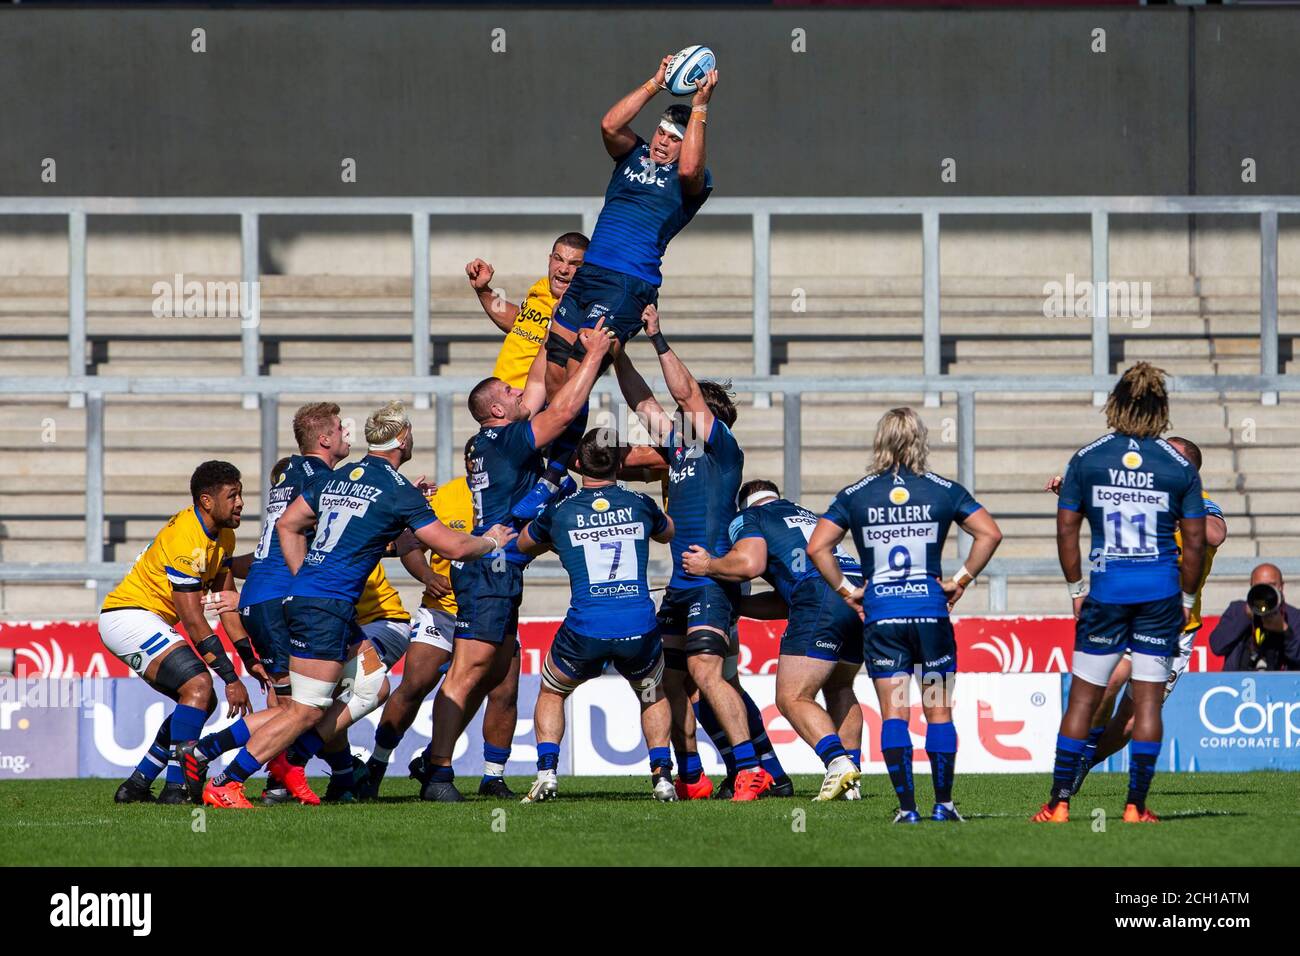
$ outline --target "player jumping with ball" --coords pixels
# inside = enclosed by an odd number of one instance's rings
[[[640,330],[643,308],[657,303],[663,257],[670,240],[689,223],[711,194],[714,182],[706,166],[705,147],[708,105],[718,81],[718,70],[711,70],[698,81],[690,105],[674,104],[664,111],[649,143],[631,129],[630,123],[666,85],[666,75],[672,56],[664,56],[654,76],[621,98],[601,119],[603,145],[615,164],[583,264],[555,308],[546,347],[547,361],[564,369],[566,379],[574,376],[584,353],[576,331],[594,326],[601,317],[618,340],[602,370]],[[567,464],[586,428],[587,415],[585,407],[551,448],[547,470],[530,493],[513,508],[514,516],[529,520],[555,493],[567,475]]]

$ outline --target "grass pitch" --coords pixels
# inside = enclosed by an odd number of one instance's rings
[[[117,806],[111,801],[117,780],[7,781],[0,783],[0,865],[82,866],[197,865],[265,866],[281,861],[304,865],[747,865],[1147,865],[1295,865],[1300,859],[1300,811],[1296,804],[1297,775],[1279,772],[1158,774],[1150,805],[1164,820],[1160,825],[1125,825],[1120,822],[1127,774],[1093,774],[1074,802],[1068,826],[1032,825],[1026,819],[1043,802],[1049,775],[958,775],[956,797],[966,824],[890,825],[895,803],[884,776],[864,777],[862,802],[811,803],[820,777],[796,777],[797,797],[742,805],[713,801],[662,805],[650,800],[648,782],[640,777],[561,778],[561,799],[533,807],[472,796],[464,805],[428,805],[417,799],[417,785],[395,771],[378,802],[340,806],[286,806],[242,812],[150,805]],[[918,774],[918,800],[926,811],[931,795],[928,779]],[[468,796],[478,781],[467,777],[458,782]],[[526,778],[510,778],[513,789],[526,791]],[[1104,831],[1092,817],[1098,807],[1105,812]],[[248,792],[260,795],[261,782],[251,783]]]

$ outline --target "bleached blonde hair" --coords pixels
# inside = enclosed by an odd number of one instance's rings
[[[924,474],[928,469],[928,431],[924,423],[911,407],[900,407],[889,410],[878,422],[873,444],[873,459],[869,470],[869,474],[897,473],[900,467],[905,467],[917,474]]]
[[[364,432],[367,443],[372,446],[385,444],[397,438],[405,431],[410,429],[411,425],[404,403],[394,399],[372,412],[365,422]]]

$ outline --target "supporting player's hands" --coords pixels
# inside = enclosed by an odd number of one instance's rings
[[[649,337],[660,333],[660,324],[656,306],[652,304],[647,304],[644,309],[641,316],[641,320],[646,333]]]
[[[447,576],[435,573],[431,573],[425,588],[426,593],[435,599],[439,599],[451,595],[453,591],[450,580]]]
[[[1082,608],[1086,595],[1072,598],[1072,611],[1074,619],[1077,620],[1080,618]]]
[[[1059,496],[1061,487],[1063,482],[1063,477],[1060,475],[1056,475],[1046,483],[1043,490],[1051,492]]]
[[[608,352],[615,338],[615,334],[612,330],[603,328],[605,320],[603,316],[594,327],[581,329],[578,334],[578,340],[588,353],[603,356]]]
[[[265,668],[260,662],[256,662],[248,667],[248,673],[257,680],[264,693],[270,697],[273,693],[271,679]]]
[[[252,713],[252,705],[247,690],[240,681],[236,680],[226,684],[225,693],[228,705],[227,717],[232,718],[242,717]]]
[[[700,577],[708,576],[709,568],[711,564],[712,556],[701,545],[692,545],[681,557],[682,568],[686,573]]]
[[[494,276],[494,270],[491,264],[480,258],[476,258],[466,265],[466,273],[473,289],[477,292],[482,292],[488,289]]]
[[[430,498],[438,491],[438,486],[436,482],[427,480],[426,476],[422,474],[417,477],[414,481],[416,487],[426,499]]]
[[[706,105],[710,100],[718,81],[719,74],[717,69],[709,71],[705,76],[695,81],[697,91],[692,97],[692,106],[698,106]]]
[[[488,529],[482,537],[489,537],[495,540],[499,548],[503,548],[509,541],[514,540],[517,536],[517,532],[512,528],[506,525],[501,524],[497,524]]]

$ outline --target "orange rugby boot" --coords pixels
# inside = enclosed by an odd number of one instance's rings
[[[311,789],[307,782],[305,771],[303,767],[291,764],[284,753],[280,753],[268,764],[268,771],[286,786],[292,795],[305,805],[318,806],[321,802],[319,797]]]
[[[1044,823],[1067,823],[1069,819],[1069,804],[1065,801],[1060,801],[1053,807],[1049,804],[1044,804],[1038,813],[1031,818],[1031,822]]]

